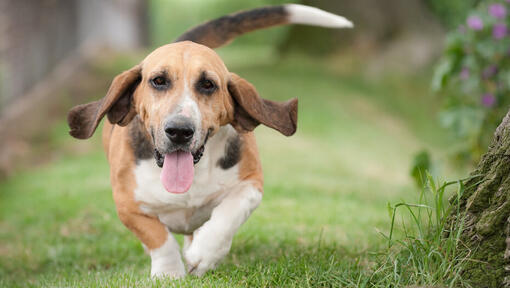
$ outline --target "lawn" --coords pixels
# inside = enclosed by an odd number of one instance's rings
[[[287,138],[268,128],[260,127],[256,131],[265,177],[265,190],[263,202],[236,235],[231,252],[217,269],[201,278],[189,276],[179,281],[149,280],[150,260],[144,253],[139,241],[118,220],[112,198],[107,163],[100,147],[99,134],[88,142],[80,142],[66,136],[67,128],[63,122],[56,124],[50,138],[54,141],[53,160],[37,167],[26,167],[0,184],[0,286],[113,287],[169,285],[195,287],[359,287],[374,285],[373,270],[379,252],[384,251],[387,242],[377,231],[388,233],[390,226],[387,204],[403,200],[414,201],[418,196],[418,191],[408,174],[414,153],[427,148],[436,159],[443,159],[452,143],[438,126],[436,118],[437,103],[429,91],[427,75],[403,76],[386,76],[376,80],[365,77],[358,69],[343,67],[341,60],[320,60],[299,56],[291,56],[275,61],[277,56],[262,52],[252,59],[243,58],[238,50],[219,50],[230,69],[252,82],[264,97],[279,100],[298,96],[300,113],[297,134]],[[109,78],[119,71],[117,64],[101,64],[111,68],[102,74]],[[451,175],[443,166],[442,175]],[[123,63],[121,67],[129,67],[130,63]]]

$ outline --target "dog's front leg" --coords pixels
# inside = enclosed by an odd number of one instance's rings
[[[168,232],[167,228],[155,217],[144,214],[138,211],[119,208],[118,213],[119,217],[124,224],[141,240],[151,257],[151,276],[156,277],[161,277],[180,278],[185,276],[185,271],[179,250],[179,246],[172,234]]]
[[[242,185],[242,187],[234,190],[226,197],[222,201],[212,212],[210,219],[194,232],[191,244],[184,254],[190,273],[199,276],[211,269],[229,252],[234,234],[240,226],[245,222],[252,212],[259,204],[263,194],[256,188],[251,185]]]
[[[150,249],[151,263],[151,276],[156,277],[161,277],[180,278],[185,276],[185,271],[184,267],[179,250],[179,245],[171,233],[169,233],[165,242],[161,247],[151,250]]]

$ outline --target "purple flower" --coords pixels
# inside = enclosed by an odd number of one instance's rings
[[[469,16],[467,20],[467,26],[473,30],[478,31],[478,30],[482,30],[484,26],[481,18],[477,16]]]
[[[482,78],[486,80],[494,76],[498,73],[498,67],[495,65],[491,65],[489,66],[483,70],[482,74]]]
[[[488,108],[493,107],[494,103],[495,105],[496,100],[493,94],[489,93],[485,93],[487,94],[482,95],[482,100],[481,98],[482,105]]]
[[[495,18],[498,19],[504,19],[506,15],[506,9],[504,5],[497,3],[499,4],[493,4],[489,6],[489,14]],[[508,0],[507,2],[509,2]]]
[[[507,35],[507,28],[506,24],[496,24],[493,26],[493,30],[492,32],[493,38],[499,40],[503,38]]]
[[[469,79],[470,75],[470,71],[469,68],[465,67],[463,67],[459,75],[459,76],[461,80],[465,80]]]

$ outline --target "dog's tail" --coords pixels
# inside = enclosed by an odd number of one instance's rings
[[[264,7],[251,10],[243,11],[218,18],[207,22],[193,28],[181,35],[175,42],[184,41],[188,40],[212,48],[216,48],[226,44],[241,35],[252,31],[270,27],[288,24],[302,24],[334,28],[349,28],[353,27],[353,23],[343,17],[313,7],[296,4],[288,4],[284,5]]]

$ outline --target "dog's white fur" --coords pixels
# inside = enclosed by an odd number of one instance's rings
[[[179,245],[176,240],[171,233],[168,233],[168,237],[165,243],[161,247],[154,249],[149,252],[151,257],[151,276],[160,277],[164,277],[177,278],[184,277],[186,273],[185,268],[180,256],[179,249]]]
[[[185,85],[184,86],[183,96],[181,101],[178,105],[177,110],[173,112],[178,112],[169,116],[171,117],[176,115],[180,115],[189,118],[192,122],[195,128],[195,135],[193,138],[192,146],[196,147],[200,141],[204,140],[202,139],[199,140],[203,134],[201,124],[202,116],[199,109],[198,105],[192,98],[192,92],[189,87],[189,83],[188,79],[184,78],[183,81]]]
[[[351,28],[354,26],[353,23],[344,17],[330,13],[320,9],[313,7],[297,4],[288,4],[284,6],[286,10],[289,14],[289,22],[296,24],[303,24],[326,27],[333,28]]]

